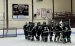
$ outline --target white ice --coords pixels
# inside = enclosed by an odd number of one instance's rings
[[[75,34],[74,33],[71,35],[71,39],[72,43],[62,44],[64,43],[58,43],[47,41],[49,42],[37,41],[32,41],[24,39],[25,38],[24,35],[19,35],[16,37],[12,37],[0,38],[0,46],[75,46]],[[22,33],[24,32],[19,32],[20,31],[22,30],[19,30],[18,29],[18,33]],[[74,28],[73,30],[72,28],[72,32],[74,32]]]

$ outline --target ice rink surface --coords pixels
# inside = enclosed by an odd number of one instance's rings
[[[72,33],[71,35],[71,39],[72,43],[68,43],[64,44],[62,43],[58,43],[47,41],[49,42],[37,41],[36,40],[34,41],[26,40],[24,36],[25,35],[19,35],[16,37],[12,37],[0,38],[0,46],[75,46],[75,33]],[[75,30],[73,29],[72,29],[73,31]],[[19,32],[18,31],[18,33],[19,33]]]

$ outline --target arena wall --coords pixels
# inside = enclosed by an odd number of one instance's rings
[[[11,27],[22,28],[25,23],[31,21],[32,21],[32,0],[8,0],[8,15],[9,23],[9,27]],[[13,19],[12,16],[12,4],[28,4],[29,6],[29,18],[27,19]],[[55,12],[69,11],[71,10],[70,7],[71,9],[70,5],[71,6],[70,0],[55,0]],[[53,8],[52,5],[52,0],[44,0],[40,2],[38,2],[35,0],[34,1],[34,14],[36,14],[38,8],[40,11],[42,7],[43,8],[50,9],[52,13]],[[4,0],[0,0],[0,14],[1,12],[4,16],[5,15],[6,18],[6,14],[5,12],[6,8],[4,5],[5,1],[4,3]],[[43,19],[41,16],[41,12],[39,16],[38,14],[34,19],[35,24],[36,23],[39,22],[43,23],[41,22],[46,21],[48,24],[48,20],[47,19]],[[73,0],[73,11],[75,11],[75,10],[74,7],[75,9],[74,3],[75,1]],[[50,18],[52,18],[52,14],[50,14]],[[6,21],[5,23],[5,28],[6,26]],[[1,20],[1,16],[0,18]],[[5,5],[6,5],[6,4],[5,3]],[[5,20],[6,20],[6,19],[5,18]],[[0,27],[1,27],[1,26],[0,25]],[[4,13],[5,13],[5,14],[4,14]]]

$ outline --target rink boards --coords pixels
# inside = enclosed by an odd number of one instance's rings
[[[14,34],[19,35],[23,35],[24,33],[23,29],[11,29],[9,31],[8,29],[8,34],[9,36],[12,35],[16,35]],[[0,36],[3,35],[3,32],[5,36],[7,32],[7,30],[4,30],[4,32],[1,28],[0,31]],[[72,34],[75,34],[75,28],[70,29],[72,30]]]

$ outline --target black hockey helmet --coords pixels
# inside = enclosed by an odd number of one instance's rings
[[[32,25],[32,21],[31,23],[30,21],[28,25]]]
[[[30,25],[32,22],[29,22]]]
[[[43,22],[44,25],[46,25],[46,22]]]
[[[40,22],[38,22],[37,25],[40,25]]]

